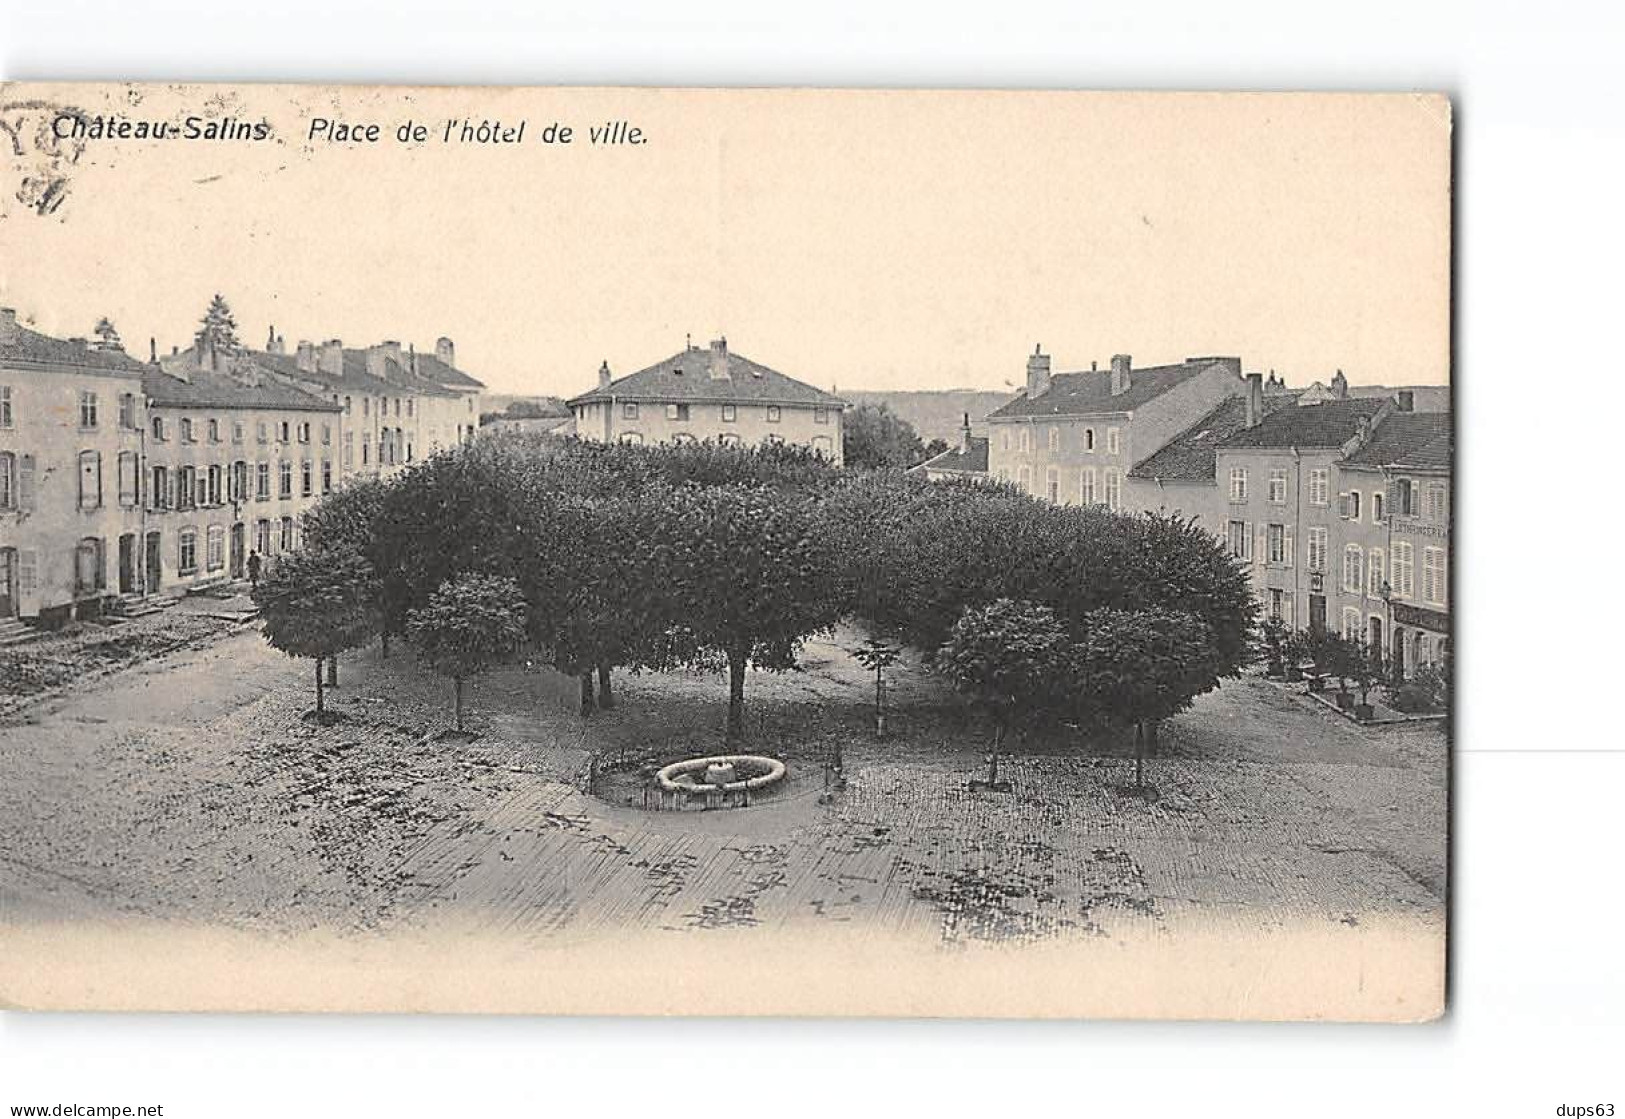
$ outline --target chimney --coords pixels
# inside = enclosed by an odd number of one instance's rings
[[[709,374],[711,381],[730,380],[730,372],[726,337],[711,341],[710,346]]]
[[[276,333],[273,324],[268,331],[268,336],[265,349],[267,353],[275,355],[283,355],[285,351],[282,337]]]
[[[379,379],[391,380],[399,379],[402,353],[400,343],[394,340],[387,340],[367,348],[366,354],[367,371],[372,376]],[[392,362],[397,370],[392,374],[389,369]]]
[[[200,369],[211,372],[215,370],[217,365],[217,356],[212,336],[206,333],[197,340],[197,361]]]
[[[455,368],[455,354],[454,343],[449,337],[441,336],[436,340],[435,355],[438,361],[449,367]]]
[[[302,372],[314,372],[317,368],[316,346],[308,340],[299,340],[296,345],[296,365]]]
[[[1346,399],[1348,395],[1348,383],[1346,377],[1341,369],[1337,369],[1330,385],[1331,390],[1337,399]]]
[[[1027,358],[1027,398],[1033,399],[1047,392],[1051,384],[1050,369],[1050,356],[1042,353],[1041,344],[1037,344],[1034,353]]]
[[[1112,357],[1111,364],[1111,395],[1115,396],[1120,395],[1128,389],[1130,383],[1131,355],[1119,354]]]
[[[602,362],[598,372],[598,385],[599,389],[606,389],[611,383],[612,379],[610,368],[606,360]]]
[[[332,339],[323,343],[319,349],[318,366],[323,373],[336,377],[343,376],[343,347],[340,339]]]
[[[1410,389],[1400,389],[1397,394],[1397,411],[1409,413],[1414,411],[1414,392]]]
[[[1245,400],[1245,427],[1249,429],[1257,427],[1263,417],[1263,376],[1260,372],[1248,373]]]
[[[149,364],[158,365],[158,359],[156,347],[156,341],[155,337],[149,337]]]
[[[0,344],[7,344],[14,343],[18,337],[18,328],[17,317],[15,309],[8,307],[0,307]]]
[[[963,413],[960,450],[962,454],[969,454],[971,448],[972,430],[968,412]]]

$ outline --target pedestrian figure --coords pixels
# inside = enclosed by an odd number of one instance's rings
[[[247,560],[247,570],[252,588],[257,589],[259,579],[261,571],[261,558],[257,550],[251,550]]]

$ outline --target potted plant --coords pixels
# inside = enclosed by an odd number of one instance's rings
[[[1285,655],[1287,632],[1285,625],[1278,616],[1270,616],[1261,624],[1261,637],[1266,653],[1266,675],[1273,677],[1282,677],[1285,673]]]
[[[1364,723],[1374,718],[1374,708],[1370,702],[1370,693],[1373,687],[1382,680],[1385,667],[1380,647],[1374,646],[1362,650],[1353,665],[1353,679],[1360,699],[1353,709],[1356,718]]]

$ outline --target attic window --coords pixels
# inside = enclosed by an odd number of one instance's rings
[[[675,376],[682,376],[684,372],[683,368],[679,364],[679,366],[674,367],[673,371]]]

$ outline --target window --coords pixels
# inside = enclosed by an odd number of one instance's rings
[[[16,455],[11,452],[0,452],[0,510],[14,510],[18,507],[16,473]]]
[[[639,405],[635,402],[625,402],[623,405],[623,419],[636,420],[639,418]]]
[[[1010,451],[1010,434],[1008,430],[1001,431],[1001,449],[1004,451]]]
[[[815,424],[828,424],[828,409],[823,407],[814,408],[814,420]]]
[[[406,415],[410,417],[414,416],[414,398],[406,398]]]
[[[176,470],[176,508],[182,510],[190,510],[196,506],[195,468],[191,466],[182,466]]]
[[[222,570],[225,565],[225,530],[223,526],[214,525],[207,528],[206,547],[206,562],[208,571],[213,572]]]
[[[119,405],[119,423],[122,428],[132,430],[137,429],[137,411],[135,395],[130,393],[120,394]]]
[[[1117,510],[1120,506],[1120,475],[1118,470],[1108,468],[1105,472],[1106,505],[1113,510]]]
[[[629,445],[641,445],[644,441],[642,433],[628,432],[622,434],[620,438],[621,443]]]
[[[1031,475],[1031,467],[1022,464],[1017,471],[1017,485],[1020,490],[1025,493],[1030,493],[1032,484]]]
[[[1385,554],[1382,548],[1373,548],[1368,552],[1367,561],[1367,593],[1370,598],[1382,598],[1383,584],[1386,577],[1385,564]]]
[[[781,410],[779,406],[775,405],[771,405],[767,407],[766,423],[778,423],[781,419]]]
[[[180,423],[181,437],[183,441],[188,443],[195,442],[194,422],[191,418],[187,417],[181,419]]]
[[[1270,617],[1279,620],[1283,620],[1284,592],[1280,589],[1273,587],[1270,591]]]
[[[692,446],[698,444],[696,439],[691,433],[684,432],[674,435],[672,441],[674,445],[683,446]]]
[[[815,455],[824,459],[833,459],[833,443],[830,436],[820,435],[812,438],[812,449]]]
[[[259,461],[256,465],[256,499],[260,501],[270,500],[270,468],[268,463]]]
[[[1084,450],[1088,453],[1095,453],[1095,430],[1092,427],[1084,429],[1083,436],[1083,442]]]
[[[347,469],[353,466],[354,432],[348,431],[343,433],[342,462],[343,467]]]
[[[295,522],[293,517],[281,517],[280,528],[280,548],[285,552],[293,550],[296,546]]]
[[[1391,573],[1392,593],[1396,598],[1409,599],[1414,596],[1414,562],[1413,545],[1407,542],[1395,542],[1392,547],[1392,568]]]
[[[1115,455],[1119,453],[1120,449],[1120,429],[1116,427],[1111,427],[1107,428],[1106,450],[1108,454]]]
[[[171,497],[169,472],[166,467],[156,465],[152,467],[149,497],[149,505],[154,509],[168,509],[172,503]]]
[[[735,422],[737,418],[737,410],[736,405],[730,403],[721,405],[721,418],[722,422]]]
[[[1424,547],[1422,595],[1426,601],[1435,605],[1443,605],[1445,598],[1445,551],[1439,547]]]
[[[1052,503],[1059,503],[1059,470],[1055,467],[1048,467],[1046,473],[1046,491],[1048,500]]]
[[[195,528],[188,527],[180,530],[178,538],[178,566],[179,574],[184,575],[195,574],[198,568],[197,549],[197,532]]]
[[[309,444],[311,435],[311,426],[308,421],[297,424],[297,438],[299,443],[304,444]]]
[[[307,459],[301,463],[301,496],[310,497],[313,493],[313,463]]]
[[[741,437],[736,433],[723,433],[719,438],[719,445],[724,446],[737,446],[741,445]],[[815,438],[815,445],[817,441]]]
[[[1448,519],[1446,488],[1443,483],[1428,483],[1425,493],[1425,516],[1428,521],[1438,524],[1446,523]]]
[[[287,460],[281,460],[278,465],[278,495],[280,499],[289,499],[292,495],[292,462]]]
[[[1351,490],[1348,495],[1349,499],[1349,519],[1359,521],[1361,514],[1361,492],[1357,490]]]
[[[321,491],[324,495],[332,492],[332,466],[330,460],[324,459],[321,463]]]
[[[103,540],[99,538],[87,537],[80,541],[76,549],[76,590],[80,596],[98,593],[106,588]]]
[[[1307,564],[1310,570],[1316,572],[1324,572],[1327,564],[1327,529],[1321,525],[1308,529],[1307,548]]]
[[[271,522],[267,519],[259,519],[256,523],[255,533],[256,549],[263,555],[270,555],[273,550],[273,541],[271,531]]]
[[[685,403],[671,403],[666,406],[666,418],[671,421],[684,422],[689,421],[689,405]]]
[[[1342,611],[1342,635],[1345,640],[1357,642],[1361,641],[1363,623],[1359,609],[1354,607],[1344,607]]]
[[[257,422],[257,443],[264,444],[268,442],[268,424],[264,421]]]
[[[1384,495],[1380,492],[1374,492],[1371,498],[1371,518],[1373,523],[1381,523],[1384,518]]]
[[[1283,564],[1285,560],[1285,526],[1281,524],[1268,524],[1266,532],[1266,559],[1269,564]]]
[[[1232,467],[1229,473],[1229,502],[1234,503],[1242,503],[1247,501],[1247,470],[1243,467]]]
[[[371,447],[371,442],[370,435],[364,434],[362,444],[362,464],[365,466],[370,463]]]
[[[79,509],[84,510],[96,509],[102,507],[102,481],[100,453],[95,451],[83,451],[79,457]]]
[[[1050,427],[1048,434],[1048,450],[1052,452],[1057,452],[1060,448],[1060,432],[1058,427]]]
[[[119,503],[121,507],[129,508],[137,505],[139,500],[139,462],[136,452],[120,452],[118,456],[118,473]]]
[[[1282,505],[1286,503],[1287,475],[1286,469],[1270,469],[1268,477],[1267,500],[1272,504]]]
[[[1315,468],[1310,471],[1309,480],[1309,501],[1311,505],[1324,506],[1328,505],[1328,470],[1324,468]]]
[[[218,443],[220,439],[219,419],[211,418],[207,422],[208,438],[211,443]]]
[[[1248,556],[1250,534],[1247,523],[1240,520],[1230,520],[1228,524],[1227,541],[1229,553],[1233,557],[1245,560]]]
[[[13,418],[12,395],[11,387],[6,385],[0,385],[0,428],[9,428],[13,426]]]
[[[1393,512],[1399,516],[1415,516],[1415,509],[1413,503],[1413,486],[1410,479],[1396,479],[1391,486]]]
[[[370,398],[363,397],[363,415],[366,416],[370,414]]]
[[[1348,544],[1345,549],[1343,568],[1343,590],[1356,594],[1362,593],[1364,585],[1363,578],[1364,557],[1362,548],[1357,544]]]
[[[350,414],[352,409],[352,396],[345,395],[343,402],[343,409],[345,414]]]
[[[321,430],[321,441],[324,446],[331,445],[331,437],[332,431],[330,423],[323,423]]]
[[[1097,504],[1097,492],[1096,487],[1097,475],[1096,468],[1092,467],[1083,468],[1080,492],[1080,501],[1085,506]]]
[[[239,460],[232,465],[232,500],[239,502],[246,501],[248,497],[248,465],[245,461]]]
[[[290,430],[291,424],[287,421],[282,421],[278,426],[279,442],[285,444],[290,443]]]
[[[94,428],[98,426],[98,408],[97,393],[83,390],[79,393],[79,424],[81,428]]]
[[[166,427],[164,418],[160,416],[153,416],[151,423],[152,436],[155,441],[163,442],[167,440]]]
[[[243,421],[239,420],[234,420],[232,424],[232,443],[239,444],[243,443],[245,429]]]
[[[222,491],[223,469],[217,465],[210,465],[207,471],[207,505],[218,505],[222,503]]]

